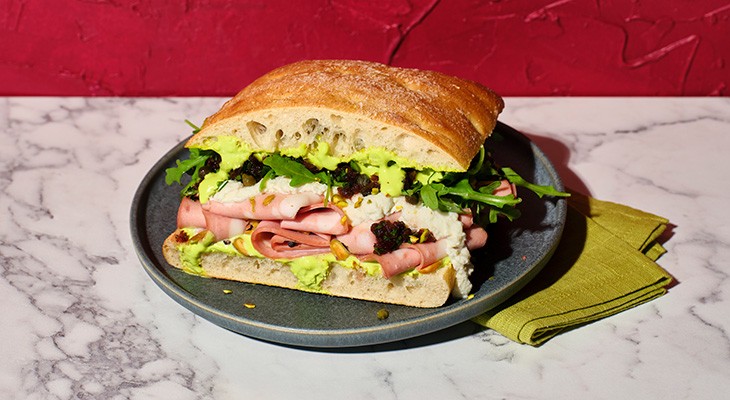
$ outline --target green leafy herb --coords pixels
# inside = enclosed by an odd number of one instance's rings
[[[188,196],[197,194],[196,184],[200,181],[200,170],[215,153],[209,150],[203,150],[192,147],[189,151],[189,157],[185,160],[176,160],[176,166],[166,169],[165,181],[168,186],[174,183],[182,184],[183,175],[188,174],[191,176],[190,181],[186,184],[181,191],[182,196]],[[202,129],[190,121],[186,119],[185,123],[193,129],[192,133],[196,134]]]
[[[191,148],[189,159],[183,160],[176,160],[176,166],[166,169],[165,181],[168,186],[174,183],[182,184],[182,177],[187,173],[191,174],[191,178],[181,191],[182,195],[189,195],[194,194],[195,190],[193,188],[198,182],[200,179],[200,169],[205,165],[207,160],[213,155],[212,151],[201,150],[196,148]]]
[[[195,134],[196,134],[202,129],[190,121],[186,119],[185,122],[188,125],[193,129],[192,133]]]
[[[314,173],[310,171],[302,164],[294,160],[275,154],[271,154],[264,159],[263,163],[271,168],[276,175],[289,177],[291,180],[291,186],[295,187],[312,182],[316,182],[320,180]]]
[[[468,179],[465,178],[456,183],[453,187],[444,187],[438,192],[443,195],[447,195],[445,194],[457,196],[467,200],[472,200],[487,204],[499,208],[501,208],[507,205],[514,206],[522,201],[511,194],[506,196],[497,196],[492,194],[474,190],[470,184]]]
[[[516,214],[513,211],[516,204],[520,203],[521,200],[513,195],[503,196],[497,196],[490,193],[494,188],[494,184],[486,186],[490,189],[487,193],[472,188],[467,178],[463,178],[450,187],[442,183],[429,183],[421,188],[420,193],[422,202],[428,207],[437,210],[463,213],[466,208],[470,208],[474,214],[483,210],[489,210],[490,214],[490,221],[496,219],[496,215],[504,215],[509,218]]]
[[[196,171],[205,164],[209,156],[201,153],[199,149],[194,148],[190,150],[190,157],[186,160],[176,160],[176,167],[167,168],[165,180],[166,184],[170,185],[173,183],[181,183],[182,176],[188,171],[192,169],[196,169]]]
[[[307,183],[320,182],[327,186],[324,203],[326,205],[332,195],[332,188],[334,185],[334,180],[330,171],[324,170],[314,173],[305,167],[303,164],[296,160],[281,156],[277,154],[272,154],[263,159],[263,164],[268,166],[272,169],[267,175],[270,179],[272,170],[274,176],[285,176],[291,179],[290,184],[293,188]]]
[[[467,170],[467,175],[471,176],[475,175],[481,171],[485,158],[485,152],[484,146],[481,146],[478,153],[477,157],[473,160],[471,165],[468,171]]]
[[[421,200],[424,204],[426,206],[432,209],[437,210],[439,209],[439,202],[438,189],[434,185],[436,184],[427,184],[429,185],[422,186],[420,192]]]
[[[557,191],[554,187],[537,185],[529,182],[524,179],[512,169],[504,166],[501,170],[507,180],[515,185],[526,188],[532,191],[541,198],[544,196],[565,197],[570,197],[569,193]]]
[[[444,196],[439,196],[439,209],[443,211],[452,212],[459,214],[464,213],[466,207],[455,199]]]
[[[418,194],[423,204],[431,209],[461,213],[471,212],[478,224],[483,225],[496,222],[500,216],[513,220],[520,216],[520,212],[516,207],[522,200],[512,194],[504,196],[498,196],[493,194],[504,180],[534,192],[540,197],[547,196],[565,197],[570,194],[558,191],[551,186],[543,186],[534,184],[527,181],[510,168],[501,168],[496,166],[489,153],[482,146],[466,172],[447,172],[439,182],[433,182],[423,185],[416,185],[403,193],[409,196]]]
[[[315,174],[314,173],[315,178],[320,182],[326,185],[327,189],[325,194],[324,205],[327,206],[327,204],[332,195],[332,189],[334,185],[334,181],[332,177],[330,172],[326,170],[322,170]]]
[[[275,173],[273,169],[270,169],[263,177],[260,182],[259,187],[259,189],[262,193],[265,189],[266,185],[269,180],[275,177]]]

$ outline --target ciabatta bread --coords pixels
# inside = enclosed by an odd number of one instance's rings
[[[504,104],[500,97],[480,84],[435,72],[392,67],[372,62],[339,60],[315,60],[294,63],[275,70],[256,80],[223,105],[220,111],[206,119],[200,132],[189,140],[187,147],[203,147],[206,140],[221,136],[236,136],[255,151],[273,152],[319,141],[328,142],[332,156],[344,157],[367,147],[382,147],[413,163],[410,167],[447,171],[462,171],[467,169],[470,162],[494,127]]]

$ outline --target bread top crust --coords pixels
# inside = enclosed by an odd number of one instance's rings
[[[331,150],[341,156],[369,146],[383,147],[422,166],[448,170],[465,170],[485,140],[491,133],[504,106],[502,98],[481,84],[436,72],[394,67],[372,62],[343,60],[307,60],[284,66],[270,72],[256,80],[223,105],[219,111],[206,119],[200,132],[187,143],[189,147],[200,147],[206,138],[225,135],[237,136],[255,150],[274,151],[281,146],[297,145],[291,135],[309,145],[314,140],[341,141],[339,146],[331,146]],[[325,125],[325,133],[333,134],[339,130],[340,137],[321,135],[302,138],[301,132],[286,132],[310,124],[312,119]],[[254,137],[257,131],[263,132],[264,139]],[[280,127],[277,119],[286,120]],[[332,121],[323,122],[331,116]]]

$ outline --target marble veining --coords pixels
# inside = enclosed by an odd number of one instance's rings
[[[199,122],[223,103],[221,98],[0,98],[0,267],[0,298],[3,302],[0,338],[0,399],[294,398],[419,399],[423,398],[514,399],[570,398],[715,399],[730,393],[730,308],[727,261],[730,257],[730,216],[727,212],[730,135],[730,100],[721,98],[508,98],[502,121],[529,135],[555,163],[567,185],[601,199],[616,201],[670,218],[672,225],[666,244],[668,251],[658,262],[678,280],[665,297],[609,318],[565,332],[538,349],[514,343],[497,333],[466,322],[446,330],[405,341],[364,348],[320,351],[275,345],[228,332],[188,312],[164,294],[144,273],[132,248],[128,223],[130,201],[144,173],[168,150],[190,133],[184,119]]]

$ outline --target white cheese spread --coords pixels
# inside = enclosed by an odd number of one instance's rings
[[[325,194],[327,189],[326,185],[316,182],[309,183],[296,187],[290,186],[291,178],[280,176],[267,181],[263,191],[260,190],[260,182],[250,186],[244,186],[240,181],[230,180],[210,199],[220,202],[240,202],[263,193],[290,194],[309,192],[321,195]]]

